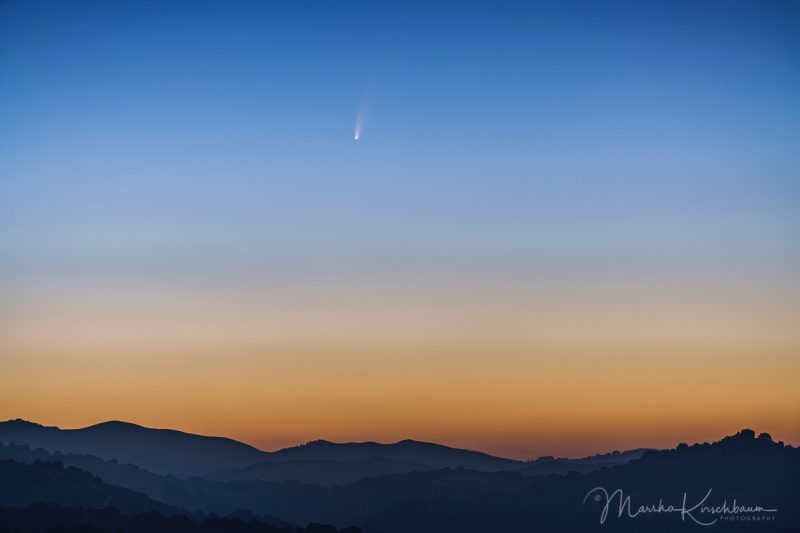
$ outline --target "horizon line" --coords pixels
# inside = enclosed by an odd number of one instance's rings
[[[0,423],[22,422],[39,426],[45,428],[57,429],[61,431],[78,431],[115,423],[155,431],[168,431],[197,437],[228,440],[254,449],[259,452],[269,454],[289,449],[302,447],[317,442],[323,442],[336,445],[359,444],[374,444],[384,446],[390,446],[410,442],[481,454],[498,459],[522,463],[535,461],[542,458],[551,457],[555,459],[578,460],[617,453],[621,454],[640,450],[651,451],[674,449],[685,442],[678,442],[672,447],[662,448],[643,446],[637,446],[620,449],[609,450],[581,456],[568,456],[542,455],[526,459],[517,459],[491,453],[483,450],[450,445],[437,442],[407,438],[395,441],[385,442],[374,440],[352,441],[338,441],[322,438],[317,438],[300,443],[269,450],[263,449],[257,446],[236,438],[220,435],[211,435],[167,427],[150,427],[139,423],[116,419],[110,419],[79,427],[64,427],[56,425],[48,425],[19,417],[5,420]],[[748,427],[743,427],[734,433],[723,435],[712,441],[699,441],[688,443],[690,445],[717,442],[725,438],[740,434],[744,431],[750,431],[757,435],[767,434],[776,442],[795,447],[791,443],[772,437],[772,433],[764,431],[756,431]]]

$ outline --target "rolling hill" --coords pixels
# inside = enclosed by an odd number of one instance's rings
[[[362,474],[346,474],[345,470],[373,475],[419,470],[460,467],[473,470],[492,472],[517,469],[526,466],[525,462],[497,457],[481,452],[410,440],[387,444],[373,442],[341,443],[319,440],[273,452],[266,452],[229,438],[202,436],[169,429],[155,429],[125,422],[113,421],[78,429],[60,429],[18,419],[0,423],[0,443],[21,444],[54,452],[86,454],[109,460],[133,464],[156,474],[169,474],[184,478],[197,476],[221,479],[247,479],[251,477],[276,480],[288,479],[325,484],[343,483],[358,478]],[[344,466],[342,462],[354,462]]]
[[[396,443],[386,444],[371,442],[349,443],[335,443],[324,440],[316,440],[306,444],[277,451],[270,454],[270,461],[320,461],[362,461],[376,457],[401,461],[408,461],[424,465],[432,469],[441,468],[462,468],[487,472],[511,470],[524,466],[525,462],[492,456],[485,453],[407,439]]]
[[[43,448],[50,451],[90,454],[105,459],[134,464],[152,472],[162,474],[171,474],[181,477],[202,476],[214,470],[243,467],[266,459],[269,455],[251,446],[228,438],[196,435],[168,429],[153,429],[125,422],[111,421],[79,429],[61,429],[57,427],[49,427],[22,420],[13,420],[0,423],[0,442],[20,444],[26,444],[33,448]]]

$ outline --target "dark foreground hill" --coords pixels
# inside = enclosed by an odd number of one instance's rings
[[[331,526],[311,524],[304,528],[274,526],[248,517],[211,517],[194,520],[182,515],[177,515],[166,517],[155,512],[126,515],[113,508],[97,508],[67,507],[49,504],[36,504],[22,508],[0,508],[0,531],[34,533],[113,533],[303,533],[362,533],[356,528],[337,529]]]
[[[156,531],[193,531],[286,533],[304,531],[316,533],[335,533],[339,530],[330,526],[311,525],[303,530],[271,517],[254,515],[248,511],[239,511],[226,517],[206,516],[157,502],[142,494],[109,484],[87,472],[73,467],[64,467],[60,462],[46,462],[20,463],[9,460],[0,460],[0,531],[45,531],[55,528],[71,528],[75,531],[118,531],[123,532]],[[342,532],[356,533],[358,529],[348,528]]]
[[[163,501],[162,494],[162,485],[169,477],[153,473],[131,464],[121,464],[114,460],[104,460],[93,455],[52,452],[39,448],[35,450],[26,445],[0,443],[0,460],[11,460],[21,463],[32,463],[36,461],[51,462],[58,462],[68,467],[72,467],[89,472],[110,484],[130,489],[146,495],[154,500]]]
[[[409,498],[392,505],[361,523],[366,529],[390,533],[410,532],[423,533],[475,533],[493,531],[516,533],[535,531],[712,531],[725,530],[760,531],[800,531],[800,449],[774,442],[767,434],[757,438],[752,431],[745,430],[713,444],[682,445],[673,450],[647,452],[639,459],[623,465],[582,475],[550,476],[518,490],[449,498]],[[610,500],[607,514],[602,514],[606,504]],[[624,504],[629,497],[629,507]]]
[[[105,469],[111,477],[134,469],[135,479],[146,480],[145,487],[156,487],[159,502],[178,508],[226,515],[243,508],[259,515],[271,515],[295,524],[328,523],[344,527],[352,524],[372,533],[460,533],[554,531],[670,531],[689,529],[710,531],[694,521],[713,522],[715,530],[741,529],[752,531],[800,531],[800,450],[746,430],[712,444],[682,445],[673,450],[645,452],[638,460],[588,473],[527,477],[519,472],[480,472],[460,468],[409,472],[365,478],[342,486],[330,487],[302,483],[255,480],[220,481],[199,478],[183,479],[149,473],[128,465],[120,465],[92,458],[77,458],[90,468]],[[685,493],[688,508],[699,503],[711,510],[696,509],[691,514],[677,512]],[[18,447],[3,447],[7,454],[49,454]],[[605,516],[601,513],[606,496],[611,500]],[[674,508],[657,510],[659,502]],[[619,503],[630,500],[630,511]],[[638,506],[650,506],[643,513]]]
[[[165,515],[182,514],[182,510],[156,501],[140,493],[127,489],[107,484],[101,479],[85,471],[72,467],[64,467],[60,462],[46,462],[38,461],[28,464],[7,460],[0,460],[0,507],[23,507],[36,503],[51,503],[69,506],[92,507],[114,507],[125,513],[141,513],[153,511]]]

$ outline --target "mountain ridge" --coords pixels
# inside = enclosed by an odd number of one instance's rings
[[[14,447],[0,448],[13,461],[22,460],[28,467],[15,466],[16,470],[50,468],[74,472],[66,467],[54,467],[53,459],[82,466],[115,486],[126,486],[154,495],[161,503],[189,511],[227,515],[241,509],[297,524],[316,522],[343,527],[354,525],[366,531],[385,533],[484,533],[488,532],[523,533],[536,530],[587,531],[675,531],[682,518],[674,514],[656,514],[638,517],[615,516],[611,525],[599,522],[601,507],[596,500],[586,502],[586,496],[601,487],[630,494],[638,506],[663,500],[668,504],[679,504],[682,495],[688,493],[693,502],[713,488],[713,505],[734,501],[778,509],[774,522],[758,524],[773,531],[794,531],[800,522],[800,496],[795,489],[800,481],[800,450],[746,429],[710,443],[679,444],[673,449],[645,451],[638,459],[585,473],[571,471],[563,475],[524,476],[520,471],[484,472],[454,468],[370,476],[344,485],[331,487],[288,481],[184,479],[133,471],[138,478],[126,478],[122,468],[130,468],[89,457],[51,456],[42,450]],[[748,522],[723,524],[720,529],[752,527]],[[4,490],[13,490],[14,479],[4,479]],[[69,492],[63,504],[78,503]],[[33,477],[30,486],[48,488]],[[97,505],[98,500],[90,490],[85,496]],[[51,461],[35,463],[39,457]],[[50,502],[59,503],[59,498],[51,497]],[[134,501],[134,494],[122,501]],[[553,460],[545,460],[539,464],[551,464]],[[80,479],[95,479],[81,474]]]
[[[103,422],[82,428],[62,429],[57,426],[48,426],[20,419],[0,423],[0,442],[20,444],[66,453],[85,453],[105,459],[134,464],[156,473],[188,477],[204,474],[214,469],[242,467],[264,459],[266,453],[250,445],[225,437],[198,435],[171,429],[151,428],[117,420]]]
[[[200,435],[172,429],[153,428],[118,420],[109,420],[81,428],[67,429],[19,419],[0,422],[0,442],[29,445],[33,448],[42,448],[52,452],[89,454],[103,459],[135,464],[155,473],[182,477],[205,476],[239,469],[264,462],[307,461],[362,461],[376,457],[415,463],[427,468],[463,467],[486,471],[496,471],[523,467],[525,462],[491,455],[487,453],[409,439],[384,444],[372,441],[338,443],[322,439],[273,451],[264,451],[248,444],[225,437]]]
[[[323,460],[334,461],[365,460],[375,456],[387,459],[410,461],[436,468],[451,468],[460,467],[484,471],[492,471],[511,470],[524,466],[525,462],[491,455],[483,452],[452,447],[440,444],[407,439],[391,443],[380,443],[372,441],[335,443],[330,441],[319,439],[300,445],[270,452],[270,460],[276,461],[299,460]]]
[[[575,459],[542,457],[530,462],[495,456],[481,451],[465,449],[407,438],[387,443],[373,441],[341,442],[319,439],[273,451],[266,451],[227,437],[200,435],[173,429],[153,428],[120,420],[109,420],[81,428],[63,429],[56,426],[47,426],[18,418],[0,423],[0,442],[27,445],[33,449],[40,448],[53,452],[85,454],[136,466],[160,475],[173,475],[181,478],[200,477],[211,479],[240,479],[289,480],[321,484],[328,486],[350,482],[364,476],[459,467],[484,472],[520,471],[527,475],[544,475],[552,473],[566,473],[569,469],[588,471],[640,457],[639,450],[616,452]]]

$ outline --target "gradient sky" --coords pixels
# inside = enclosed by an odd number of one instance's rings
[[[797,2],[470,3],[5,1],[0,10],[0,418],[23,418],[69,428],[114,419],[238,438],[268,449],[309,440],[432,440],[517,457],[578,454],[716,438],[747,426],[790,442],[800,442],[800,19]],[[352,138],[358,116],[364,125],[359,142]]]

